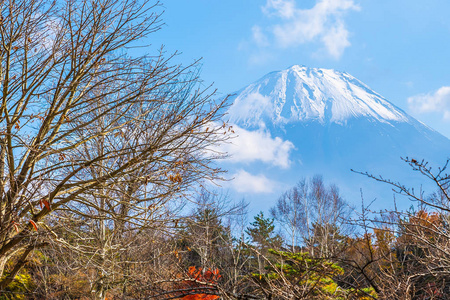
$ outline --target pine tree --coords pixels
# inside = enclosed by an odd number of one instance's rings
[[[262,210],[259,214],[254,217],[255,221],[249,225],[252,226],[247,228],[245,232],[251,239],[250,243],[254,246],[253,251],[256,252],[256,258],[258,266],[258,271],[261,275],[265,266],[266,257],[267,257],[269,253],[269,249],[278,249],[282,246],[283,241],[279,234],[274,233],[275,228],[274,224],[274,220],[269,218],[265,218]]]

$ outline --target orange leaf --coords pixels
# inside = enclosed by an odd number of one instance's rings
[[[48,210],[50,211],[50,205],[48,201],[44,200],[43,199],[43,203]]]
[[[50,212],[50,205],[48,201],[46,200],[44,199],[46,198],[42,198],[39,202],[39,204],[41,209],[45,206]]]
[[[29,220],[29,221],[33,227],[35,231],[39,231],[38,230],[37,224],[32,220]]]
[[[196,269],[196,267],[192,266],[191,265],[188,269],[188,273],[189,275],[193,275]]]
[[[19,233],[19,229],[18,224],[14,222],[13,225],[17,233]]]

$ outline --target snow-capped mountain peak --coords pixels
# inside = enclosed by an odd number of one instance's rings
[[[269,119],[272,123],[281,125],[296,122],[316,121],[323,124],[328,123],[344,124],[349,119],[362,117],[376,120],[384,123],[397,122],[408,122],[410,117],[398,108],[351,75],[328,69],[310,68],[303,66],[295,65],[287,69],[277,72],[272,72],[238,92],[234,98],[234,102],[229,111],[232,122],[250,125],[256,125],[265,119]]]

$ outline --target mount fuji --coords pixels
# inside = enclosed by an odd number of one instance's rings
[[[351,171],[351,169],[382,176],[422,190],[425,194],[434,192],[432,185],[399,158],[408,157],[426,161],[436,169],[444,164],[450,153],[450,140],[407,114],[351,75],[333,70],[306,67],[296,65],[284,70],[270,73],[237,92],[229,100],[231,105],[228,111],[229,121],[238,135],[222,149],[230,153],[230,158],[224,164],[233,180],[229,186],[237,192],[237,196],[246,198],[253,209],[266,209],[272,206],[281,194],[302,178],[322,173],[325,183],[334,183],[340,188],[342,196],[350,203],[357,205],[361,202],[361,191],[366,202],[377,199],[373,205],[376,210],[393,206],[393,193],[390,187]],[[407,209],[411,204],[404,199],[397,199],[397,205]]]

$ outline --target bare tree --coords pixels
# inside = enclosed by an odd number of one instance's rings
[[[185,241],[192,251],[196,254],[197,258],[191,261],[192,265],[204,268],[220,268],[225,267],[228,251],[233,246],[232,237],[231,226],[230,222],[226,222],[226,220],[244,214],[247,206],[244,202],[232,203],[227,194],[222,193],[219,191],[209,191],[202,188],[196,200],[192,213],[182,221],[184,227],[181,232]]]
[[[170,66],[170,57],[129,55],[126,50],[160,28],[161,22],[156,6],[132,0],[97,0],[48,2],[43,0],[1,1],[0,35],[0,71],[2,104],[0,110],[0,272],[0,290],[6,287],[25,263],[31,252],[54,241],[64,244],[71,244],[52,227],[69,218],[89,220],[96,229],[100,251],[96,266],[105,266],[107,253],[115,243],[115,237],[135,228],[157,226],[156,220],[168,220],[161,216],[166,213],[165,204],[176,195],[186,194],[195,182],[216,177],[218,170],[211,167],[211,161],[221,155],[208,151],[208,147],[227,137],[219,125],[221,104],[211,100],[213,93],[199,89],[197,73],[192,67]],[[86,248],[76,244],[77,250],[87,252]]]
[[[308,230],[310,221],[312,217],[311,212],[308,208],[309,202],[309,188],[307,180],[303,179],[298,182],[296,186],[284,193],[277,201],[275,207],[270,208],[270,212],[272,216],[284,229],[290,237],[291,242],[292,252],[295,252],[296,247],[299,245],[299,239],[307,237],[309,240],[310,230]]]
[[[381,212],[378,216],[373,214],[371,218],[366,217],[362,227],[366,230],[373,229],[376,236],[377,245],[370,250],[374,254],[379,254],[366,261],[366,265],[376,265],[370,267],[372,275],[369,280],[376,288],[379,295],[387,297],[400,297],[406,299],[445,299],[450,291],[450,277],[448,271],[450,264],[450,237],[448,228],[450,207],[449,186],[450,178],[447,172],[448,161],[442,168],[432,169],[428,163],[411,158],[407,158],[403,160],[410,165],[413,171],[419,172],[436,185],[437,191],[425,197],[423,189],[415,189],[400,183],[366,173],[360,173],[379,181],[389,184],[398,195],[395,200],[409,200],[413,204],[409,210],[403,211],[396,208],[390,211]]]
[[[292,252],[295,253],[301,239],[306,246],[310,247],[311,254],[325,257],[329,257],[336,252],[335,243],[345,231],[351,229],[346,224],[351,212],[350,208],[344,200],[340,197],[338,188],[333,185],[328,187],[324,185],[322,177],[317,175],[310,180],[303,179],[294,187],[281,196],[274,207],[270,211],[275,220],[281,225],[288,234],[291,241]]]

